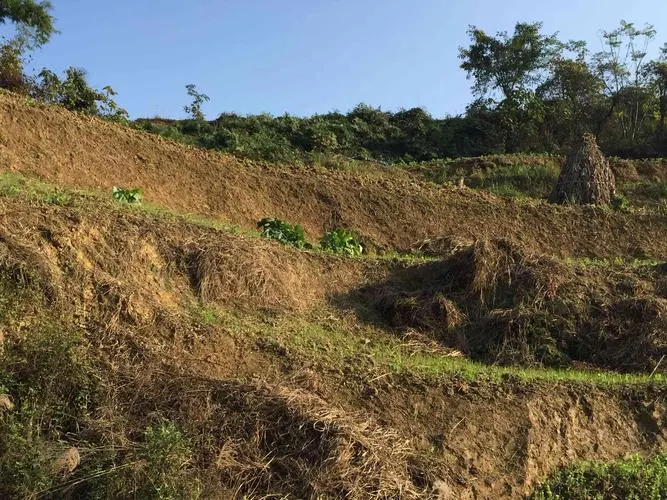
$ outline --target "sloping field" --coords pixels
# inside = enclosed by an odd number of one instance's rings
[[[400,173],[374,176],[259,164],[185,147],[160,138],[54,108],[36,104],[28,106],[21,99],[5,94],[0,94],[0,168],[41,178],[63,186],[109,190],[115,185],[143,188],[147,201],[182,212],[196,213],[250,228],[262,217],[273,215],[303,225],[307,232],[318,235],[335,225],[347,226],[359,232],[370,243],[381,248],[407,249],[419,241],[443,235],[452,235],[469,239],[503,237],[542,252],[563,256],[652,258],[663,259],[667,254],[667,214],[621,214],[586,208],[553,207],[543,203],[507,200],[467,189],[432,187]]]
[[[466,363],[425,340],[409,340],[387,325],[367,326],[334,298],[386,279],[397,272],[420,272],[421,266],[340,257],[294,250],[258,239],[232,235],[171,219],[162,219],[96,200],[72,199],[66,205],[28,201],[19,197],[1,200],[0,251],[4,344],[12,362],[9,379],[36,380],[41,352],[48,352],[66,383],[47,382],[49,391],[83,391],[81,378],[95,376],[94,396],[76,426],[54,442],[39,443],[47,457],[73,443],[83,448],[81,479],[100,468],[125,485],[141,481],[141,470],[125,476],[108,464],[133,461],[142,441],[135,433],[167,417],[193,436],[209,436],[207,443],[196,441],[196,455],[177,479],[202,481],[205,497],[238,494],[262,495],[337,496],[342,492],[353,498],[416,497],[440,494],[444,498],[517,496],[529,492],[534,482],[553,468],[575,459],[613,459],[629,453],[651,454],[665,447],[665,391],[660,378],[589,377],[587,382],[549,372],[498,372],[479,366],[472,373]],[[46,330],[50,341],[69,331],[80,332],[74,353],[56,351],[42,336]],[[107,492],[113,490],[108,481],[82,481],[80,494],[93,484]],[[26,404],[31,398],[16,385],[19,401]],[[73,415],[84,411],[75,405]]]
[[[633,454],[651,458],[667,451],[667,237],[667,217],[651,212],[621,214],[590,208],[561,208],[535,202],[514,202],[466,189],[438,189],[399,173],[365,175],[254,164],[182,147],[152,136],[4,95],[0,95],[0,473],[1,498],[523,498],[557,468],[583,460],[617,460]],[[299,250],[260,238],[257,233],[229,230],[221,221],[250,229],[267,214],[302,223],[314,237],[333,225],[348,224],[380,248],[399,250],[419,246],[428,257],[408,255],[345,257],[319,251]],[[151,205],[143,207],[112,201],[110,190],[115,185],[142,187]]]

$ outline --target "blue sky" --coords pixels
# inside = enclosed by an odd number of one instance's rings
[[[560,32],[560,39],[586,39],[594,50],[600,47],[599,32],[615,28],[622,18],[642,25],[648,21],[657,27],[656,50],[667,38],[667,0],[502,0],[188,0],[52,0],[59,34],[35,55],[28,69],[48,67],[59,72],[71,65],[87,68],[91,83],[99,87],[109,84],[118,92],[117,102],[128,109],[132,117],[151,116],[180,117],[188,100],[183,86],[193,82],[212,99],[203,109],[211,119],[223,112],[309,115],[334,110],[347,111],[361,101],[388,110],[423,106],[435,116],[462,113],[470,99],[470,83],[459,66],[458,47],[467,43],[466,30],[471,23],[488,31],[511,30],[517,21],[544,21],[544,32]]]

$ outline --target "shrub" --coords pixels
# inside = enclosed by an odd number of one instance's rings
[[[313,247],[306,242],[304,229],[299,225],[292,225],[287,222],[277,218],[271,217],[265,217],[256,224],[263,237],[279,241],[284,244],[292,245],[298,248],[305,248],[310,249]]]
[[[112,190],[112,195],[116,200],[124,202],[131,204],[138,204],[142,201],[143,193],[140,188],[134,188],[128,189],[114,186]]]
[[[93,88],[88,84],[85,69],[70,67],[65,72],[65,77],[62,81],[55,73],[45,68],[38,75],[40,82],[33,84],[32,96],[45,103],[60,105],[71,111],[78,112],[107,119],[114,121],[127,122],[129,114],[115,102],[113,98],[117,94],[111,87],[107,86],[100,91]]]
[[[323,250],[349,255],[361,255],[363,251],[363,248],[359,241],[357,236],[352,232],[343,228],[339,228],[332,231],[326,232],[320,240],[320,245]]]
[[[29,83],[27,78],[24,74],[24,63],[21,52],[20,46],[16,43],[10,42],[0,46],[0,88],[8,89],[15,92],[24,94],[28,93],[29,87]]]
[[[612,204],[613,209],[622,212],[630,212],[630,203],[627,197],[623,195],[617,195],[612,198],[611,204]]]
[[[141,457],[146,461],[147,491],[142,492],[142,496],[160,498],[179,498],[186,497],[193,498],[198,495],[183,495],[184,486],[188,483],[184,477],[193,458],[193,453],[190,441],[178,428],[173,422],[166,420],[159,425],[148,427],[144,434],[144,442]],[[196,481],[191,480],[189,486],[193,489],[189,492],[194,494],[197,489]]]

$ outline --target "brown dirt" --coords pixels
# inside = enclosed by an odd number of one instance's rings
[[[147,201],[180,211],[201,214],[250,228],[263,216],[276,216],[302,225],[313,237],[336,225],[350,226],[379,247],[406,249],[418,241],[443,235],[472,239],[492,237],[505,237],[543,252],[561,256],[614,257],[619,256],[664,258],[667,253],[667,215],[639,215],[619,214],[588,208],[554,207],[502,199],[466,189],[436,188],[403,177],[384,177],[260,164],[182,146],[158,137],[71,113],[59,108],[26,104],[23,99],[3,92],[0,96],[0,168],[38,177],[66,186],[109,191],[115,185],[144,188]]]
[[[195,226],[175,219],[160,221],[108,206],[90,204],[86,210],[45,204],[32,205],[21,200],[0,199],[0,262],[22,281],[37,280],[53,303],[65,301],[74,285],[84,298],[83,309],[98,307],[106,311],[112,310],[126,320],[142,323],[153,318],[157,309],[176,311],[194,300],[226,306],[273,309],[283,311],[308,309],[369,279],[386,275],[385,265],[374,261],[351,260],[329,254],[301,251],[264,239],[239,236]]]
[[[589,459],[612,460],[627,453],[628,449],[660,451],[667,445],[665,394],[664,390],[642,392],[586,388],[569,385],[505,383],[497,385],[462,381],[437,385],[421,384],[416,380],[397,381],[388,380],[379,384],[379,389],[367,404],[379,417],[382,424],[418,437],[417,446],[430,450],[442,462],[439,477],[454,494],[450,498],[520,498],[529,493],[534,483],[556,467],[576,461]],[[636,404],[641,400],[658,402],[646,406]]]
[[[564,293],[568,285],[548,279],[554,276],[569,280],[572,291],[619,302],[608,324],[627,328],[617,340],[626,347],[637,327],[660,320],[667,287],[664,265],[643,274],[628,270],[620,277],[604,278],[602,270],[570,275],[550,259],[533,255],[535,250],[557,255],[663,257],[667,254],[667,218],[652,215],[626,216],[590,209],[552,207],[511,202],[465,190],[442,190],[403,180],[252,164],[179,146],[158,138],[0,94],[0,167],[71,186],[108,190],[114,185],[143,186],[149,201],[183,211],[195,212],[251,227],[260,216],[275,215],[303,224],[314,235],[333,223],[348,224],[380,245],[407,248],[419,240],[447,233],[450,238],[431,241],[432,252],[450,255],[442,262],[415,266],[299,251],[268,241],[220,232],[172,218],[153,217],[109,202],[75,199],[70,206],[31,202],[21,198],[0,198],[0,277],[13,286],[0,305],[17,308],[0,319],[5,344],[13,347],[32,332],[40,317],[48,317],[64,330],[83,331],[98,374],[108,385],[94,419],[63,440],[100,436],[116,450],[130,450],[137,433],[161,417],[171,418],[192,436],[211,436],[197,445],[196,467],[205,480],[204,498],[291,496],[301,498],[519,498],[529,492],[534,482],[556,467],[578,459],[616,459],[633,452],[648,455],[667,449],[667,404],[664,384],[602,388],[587,384],[477,380],[387,374],[374,360],[353,358],[341,368],[324,353],[318,358],[255,337],[241,327],[195,319],[209,308],[222,308],[265,321],[268,329],[278,317],[300,317],[319,307],[328,313],[327,322],[351,321],[350,338],[364,331],[353,315],[336,308],[356,298],[359,289],[409,283],[416,308],[411,309],[427,331],[444,323],[447,333],[476,318],[474,306],[484,313],[501,308],[510,295],[533,301]],[[458,296],[437,282],[443,267],[458,286]],[[81,447],[81,466],[72,473],[73,479],[95,452]],[[485,238],[489,236],[507,237],[500,247]],[[380,324],[377,335],[395,333]]]
[[[45,293],[42,308],[85,329],[91,344],[112,368],[114,413],[104,418],[121,419],[125,427],[142,429],[155,413],[177,420],[192,436],[207,432],[217,436],[200,450],[196,465],[207,476],[207,496],[285,494],[308,498],[339,496],[343,492],[350,498],[517,498],[529,491],[535,481],[556,467],[576,459],[615,459],[630,453],[651,454],[667,447],[664,387],[602,389],[584,385],[529,383],[508,379],[502,382],[421,379],[414,376],[386,375],[353,362],[340,373],[280,347],[260,348],[240,329],[192,323],[190,310],[209,301],[241,311],[267,307],[282,315],[308,310],[370,282],[375,284],[391,276],[396,265],[298,251],[267,241],[222,233],[173,220],[153,219],[110,204],[66,207],[3,198],[0,202],[0,267],[16,284],[35,284]],[[502,289],[502,270],[512,252],[481,261],[463,259],[475,248],[454,253],[460,281],[466,281],[476,300],[493,301],[493,295],[485,295],[490,282]],[[28,329],[28,314],[4,320],[13,342]],[[99,423],[113,428],[117,440],[119,421]],[[104,433],[106,428],[93,427],[87,432]],[[483,257],[492,250],[481,248],[476,252]]]

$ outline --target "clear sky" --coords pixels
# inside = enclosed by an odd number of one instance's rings
[[[118,92],[117,102],[128,109],[132,117],[151,116],[180,117],[188,100],[183,86],[193,82],[212,99],[203,109],[211,119],[223,112],[309,115],[333,110],[348,111],[361,101],[386,110],[423,106],[435,116],[462,113],[470,99],[469,82],[459,67],[458,47],[467,43],[466,30],[470,23],[490,32],[512,29],[517,21],[544,21],[544,32],[560,32],[560,39],[586,39],[594,50],[600,47],[599,32],[615,28],[622,19],[640,24],[653,23],[658,31],[655,48],[667,41],[667,0],[213,0],[53,0],[57,28],[62,32],[35,55],[28,69],[47,67],[59,72],[71,65],[87,68],[92,85],[99,87],[109,84]]]

